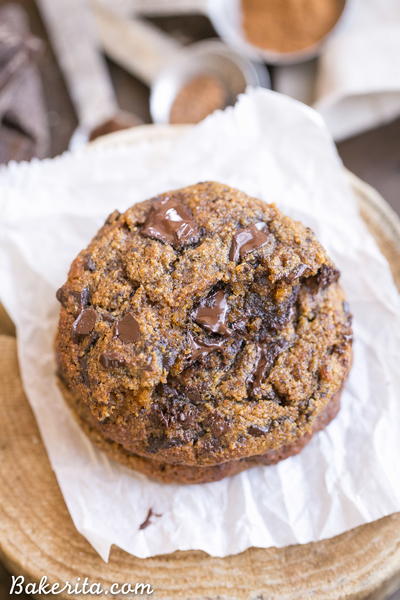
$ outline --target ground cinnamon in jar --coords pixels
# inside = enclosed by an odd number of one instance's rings
[[[174,124],[197,123],[215,110],[220,109],[225,107],[227,100],[227,93],[222,83],[215,77],[211,75],[198,75],[191,79],[181,88],[173,102],[170,113],[170,123]]]
[[[266,50],[281,52],[294,52],[308,48],[319,42],[335,25],[344,9],[345,0],[242,0],[242,23],[245,36],[250,43]]]

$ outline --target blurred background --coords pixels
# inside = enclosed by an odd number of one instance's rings
[[[0,163],[55,156],[69,149],[74,149],[105,134],[152,123],[160,125],[197,123],[215,110],[234,104],[236,98],[248,85],[266,87],[292,96],[314,107],[325,121],[345,166],[380,191],[386,200],[400,213],[400,0],[18,0],[11,2],[0,1]],[[8,597],[9,576],[0,564],[0,599]]]
[[[327,123],[346,167],[377,188],[394,207],[399,211],[400,153],[400,4],[397,0],[53,0],[21,0],[9,3],[0,0],[0,162],[54,156],[101,134],[142,123],[195,123],[214,110],[234,103],[235,97],[249,85],[261,85],[293,96],[317,108]]]

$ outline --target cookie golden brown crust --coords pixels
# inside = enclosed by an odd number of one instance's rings
[[[111,458],[124,465],[159,481],[166,483],[195,484],[217,481],[252,467],[263,465],[271,465],[299,453],[315,433],[326,427],[337,414],[340,407],[340,391],[331,399],[325,409],[314,422],[312,431],[303,435],[293,442],[276,449],[269,450],[263,454],[231,461],[211,466],[199,467],[164,463],[128,452],[119,444],[102,436],[100,432],[89,425],[89,420],[82,417],[83,409],[59,379],[59,385],[64,397],[72,409],[75,417],[84,431],[93,442]]]
[[[166,481],[194,482],[215,480],[257,464],[275,462],[299,451],[315,432],[329,421],[351,362],[351,318],[338,279],[340,275],[309,229],[285,216],[273,205],[267,205],[223,184],[206,182],[167,193],[129,208],[123,215],[114,211],[89,245],[73,262],[66,284],[56,294],[62,305],[56,344],[58,372],[70,404],[93,437],[106,441],[105,445],[134,468]]]

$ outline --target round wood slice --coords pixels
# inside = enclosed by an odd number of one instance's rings
[[[53,582],[75,581],[78,577],[101,583],[106,587],[112,583],[150,583],[154,589],[153,597],[191,599],[304,600],[311,597],[320,600],[358,599],[365,598],[381,600],[400,586],[400,512],[324,541],[282,548],[250,549],[240,554],[223,558],[213,558],[200,551],[179,552],[147,559],[138,559],[116,548],[112,549],[109,564],[104,563],[88,543],[74,528],[48,460],[34,417],[24,393],[19,373],[15,337],[0,334],[0,556],[12,572],[23,575],[31,581],[39,581],[44,574]],[[351,184],[360,201],[360,210],[391,266],[396,282],[400,288],[400,226],[398,218],[376,192],[349,173]],[[131,132],[109,136],[109,143],[133,143],[144,135],[171,135],[171,128],[140,127]],[[0,316],[0,329],[2,334],[12,333],[11,325]],[[71,598],[67,594],[59,598]]]

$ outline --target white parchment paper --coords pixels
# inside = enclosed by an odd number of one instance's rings
[[[331,133],[336,140],[340,140],[394,119],[400,112],[400,0],[347,0],[347,6],[341,23],[335,32],[324,45],[318,61],[294,65],[278,67],[274,73],[274,85],[277,90],[313,105],[322,115]]]
[[[143,141],[131,147],[94,148],[47,161],[10,166],[0,172],[1,298],[17,326],[19,359],[25,389],[36,416],[54,470],[75,525],[106,560],[112,543],[140,557],[187,549],[201,549],[217,557],[239,552],[250,546],[266,547],[308,542],[336,535],[350,528],[400,510],[400,368],[400,302],[388,266],[359,217],[356,202],[349,189],[333,145],[320,117],[309,108],[272,92],[257,90],[242,96],[235,108],[216,114],[180,138]],[[53,342],[59,309],[54,292],[64,282],[69,264],[115,207],[122,211],[133,203],[163,191],[207,179],[219,180],[279,205],[282,210],[312,227],[342,272],[342,279],[354,317],[354,366],[342,397],[343,405],[338,417],[299,454],[271,467],[258,467],[216,483],[186,486],[159,484],[116,464],[92,446],[74,422],[56,386]],[[138,530],[150,507],[160,514],[147,529]]]

